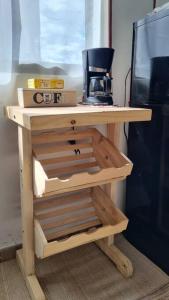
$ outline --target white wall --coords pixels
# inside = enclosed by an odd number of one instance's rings
[[[20,218],[19,197],[18,163],[17,146],[17,130],[12,123],[7,121],[4,115],[4,106],[15,103],[15,95],[10,94],[9,90],[9,86],[0,85],[0,248],[5,247],[16,243],[20,241],[19,232],[19,222]],[[10,87],[15,85],[13,79]]]
[[[153,7],[153,0],[113,0],[112,23],[112,46],[115,50],[115,54],[114,59],[112,71],[114,79],[113,82],[114,100],[115,104],[124,105],[124,97],[125,77],[131,65],[132,38],[132,26],[133,22],[138,20],[144,17],[148,12],[152,11]],[[125,204],[125,183],[123,183],[118,186],[117,198],[117,202],[120,208],[124,208]],[[121,130],[121,148],[124,152],[126,147],[124,137],[123,130]],[[128,81],[128,93],[130,85]]]
[[[169,1],[167,0],[157,0],[156,5],[156,7],[160,6],[167,3]]]

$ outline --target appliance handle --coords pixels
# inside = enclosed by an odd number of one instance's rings
[[[107,76],[104,76],[104,80],[103,78],[104,82],[104,89],[105,95],[110,95],[111,93],[111,84],[112,78]]]

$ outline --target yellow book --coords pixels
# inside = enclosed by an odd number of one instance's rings
[[[39,89],[63,89],[64,87],[64,80],[60,79],[45,79],[31,78],[33,79],[28,79],[28,88]]]

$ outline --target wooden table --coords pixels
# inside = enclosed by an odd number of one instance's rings
[[[35,255],[42,258],[94,241],[101,249],[114,263],[119,271],[126,277],[130,277],[133,272],[132,262],[113,244],[113,235],[126,229],[128,221],[124,214],[114,206],[114,192],[113,188],[116,182],[125,178],[131,172],[132,164],[126,157],[119,152],[117,148],[119,132],[118,125],[123,122],[146,121],[151,120],[151,110],[135,108],[82,106],[62,108],[23,108],[16,106],[10,106],[6,108],[6,117],[18,124],[18,129],[21,193],[22,225],[22,236],[23,248],[17,252],[17,258],[31,296],[35,300],[44,300],[46,297],[38,281],[35,270]],[[106,123],[108,139],[102,136],[93,128],[81,129],[85,126],[91,126]],[[41,158],[46,152],[50,153],[62,151],[73,151],[71,155],[54,157]],[[54,163],[60,163],[64,161],[73,163],[76,167],[65,166],[54,169],[44,169]],[[99,168],[99,171],[92,173],[88,171],[81,173],[80,168]],[[63,173],[73,172],[74,169],[76,174],[61,180]],[[62,215],[61,219],[46,223],[46,219],[56,217]],[[84,224],[84,217],[94,217]],[[75,220],[81,220],[76,227],[72,225]],[[79,215],[72,215],[72,211],[76,213],[81,208]],[[54,227],[63,229],[52,232]],[[93,148],[90,152],[86,152],[89,147]],[[62,175],[52,176],[55,172]],[[39,189],[45,183],[44,190]],[[83,158],[83,163],[76,163]],[[80,156],[76,156],[78,151]],[[66,206],[58,206],[62,204]]]

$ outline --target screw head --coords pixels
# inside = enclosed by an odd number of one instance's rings
[[[73,125],[77,123],[76,122],[75,120],[71,120],[71,124]]]

